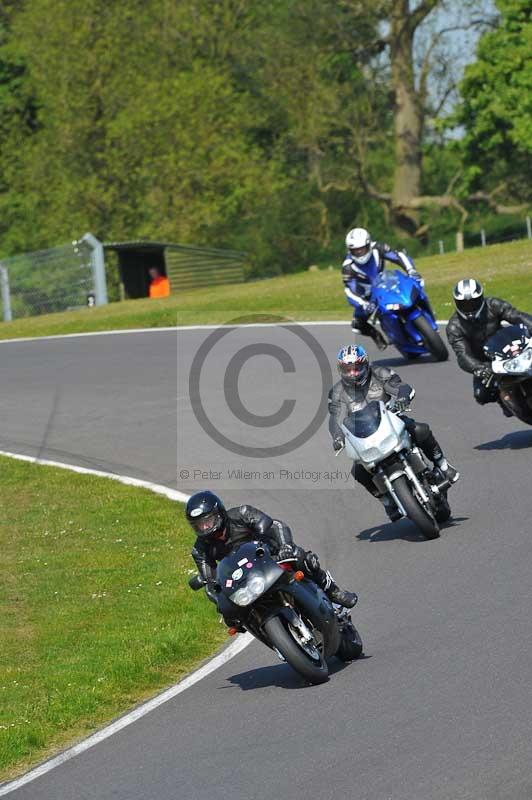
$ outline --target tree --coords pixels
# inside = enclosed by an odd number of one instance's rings
[[[410,0],[381,0],[376,9],[388,31],[376,44],[389,58],[393,108],[394,150],[394,165],[389,190],[379,189],[372,180],[364,159],[360,157],[356,163],[358,174],[370,195],[384,205],[390,220],[401,234],[421,236],[425,234],[429,225],[427,221],[421,224],[421,209],[452,208],[460,213],[463,222],[468,213],[453,191],[457,176],[453,178],[442,194],[423,194],[423,154],[428,124],[438,118],[455,86],[455,75],[451,67],[453,52],[445,53],[449,36],[459,30],[486,24],[490,18],[484,14],[479,18],[459,19],[451,24],[440,23],[429,35],[421,49],[416,47],[416,38],[428,17],[443,9],[450,15],[454,5],[443,0],[422,0],[417,5]],[[434,97],[434,70],[445,76],[439,97]],[[460,3],[462,10],[470,4]],[[459,12],[456,2],[454,12]]]
[[[480,41],[476,61],[467,68],[461,86],[462,102],[457,114],[457,120],[465,129],[462,147],[468,189],[480,200],[484,200],[494,210],[506,207],[502,204],[510,198],[517,198],[530,202],[532,177],[532,61],[530,57],[532,50],[532,6],[529,0],[496,0],[500,16],[498,28],[485,34]]]

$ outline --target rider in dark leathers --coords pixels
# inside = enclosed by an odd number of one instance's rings
[[[342,348],[338,354],[337,363],[341,378],[329,392],[329,431],[333,440],[333,446],[336,452],[344,446],[344,435],[340,425],[348,414],[362,409],[372,401],[393,402],[394,411],[400,412],[408,407],[415,394],[415,390],[410,385],[403,383],[399,375],[389,368],[378,366],[370,367],[368,357],[364,348],[359,345],[349,345]],[[459,473],[447,460],[429,425],[400,414],[413,441],[422,451],[446,476],[452,484],[459,479]],[[355,480],[374,496],[378,496],[376,488],[368,471],[360,464],[354,464],[351,472]],[[388,515],[392,521],[399,518],[400,514],[392,500],[386,495],[381,499]]]
[[[262,511],[250,505],[243,505],[226,510],[220,498],[209,491],[202,491],[193,495],[186,504],[186,515],[197,536],[191,555],[195,562],[200,575],[206,582],[206,592],[209,598],[216,603],[216,593],[213,587],[215,581],[217,563],[242,542],[260,540],[268,545],[273,556],[278,560],[295,559],[295,568],[301,570],[324,591],[331,601],[350,609],[357,603],[357,594],[339,588],[328,571],[322,569],[317,555],[295,544],[291,530],[284,522],[272,518]],[[234,620],[226,620],[228,625],[234,624]],[[209,525],[210,519],[214,514],[214,521]]]
[[[458,363],[462,370],[474,375],[473,382],[474,397],[480,405],[492,402],[499,402],[506,416],[512,416],[511,412],[501,403],[496,380],[492,380],[489,386],[486,386],[488,379],[493,376],[489,359],[482,349],[487,340],[498,331],[503,321],[513,324],[524,324],[532,333],[532,316],[515,308],[507,301],[494,297],[485,297],[481,284],[473,279],[463,279],[457,283],[453,291],[456,309],[447,326],[447,338],[457,357]]]

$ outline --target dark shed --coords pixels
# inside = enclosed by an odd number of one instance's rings
[[[149,271],[150,267],[157,267],[161,273],[169,278],[172,294],[178,290],[200,286],[243,282],[246,253],[234,251],[194,247],[162,242],[141,241],[104,243],[104,251],[117,253],[120,280],[125,298],[131,299],[147,297],[150,282]]]

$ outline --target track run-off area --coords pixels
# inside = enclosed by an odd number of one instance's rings
[[[200,681],[110,737],[8,795],[16,800],[226,800],[264,800],[306,797],[367,800],[522,800],[532,797],[532,614],[532,583],[530,459],[532,429],[504,416],[496,405],[480,408],[472,399],[471,378],[459,370],[453,357],[440,365],[427,360],[406,364],[391,347],[384,354],[368,348],[374,360],[392,367],[418,391],[410,415],[429,424],[463,477],[449,494],[454,517],[437,541],[424,541],[409,522],[388,523],[381,505],[352,484],[346,457],[334,457],[327,428],[326,396],[339,346],[353,340],[349,324],[227,328],[221,337],[208,329],[161,330],[0,343],[0,450],[136,477],[185,492],[209,487],[231,504],[250,503],[289,523],[297,542],[316,551],[340,584],[358,592],[360,600],[352,615],[365,643],[365,657],[349,666],[332,660],[330,682],[310,688],[269,650],[255,642]]]

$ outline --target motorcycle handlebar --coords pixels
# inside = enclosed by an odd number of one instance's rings
[[[188,582],[189,586],[193,591],[197,591],[205,586],[207,582],[198,574],[191,576]]]

